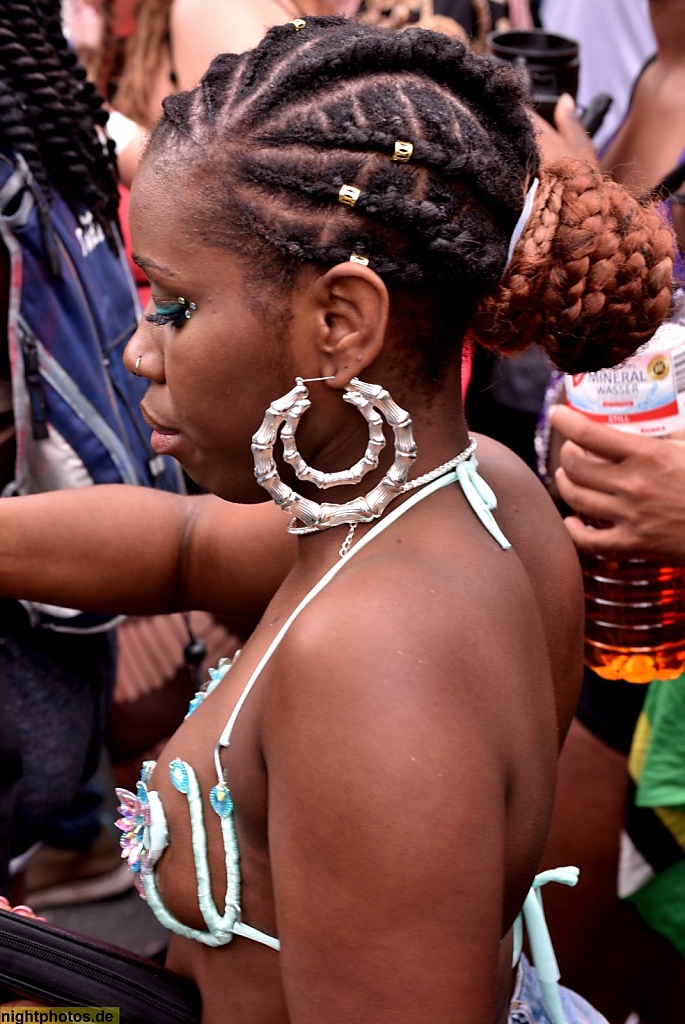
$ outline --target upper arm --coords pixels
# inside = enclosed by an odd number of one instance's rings
[[[271,502],[254,505],[236,505],[214,496],[204,496],[193,500],[194,508],[188,522],[183,543],[181,577],[178,602],[181,608],[205,609],[229,619],[235,630],[242,636],[254,626],[295,561],[296,539],[286,532],[286,516]]]
[[[120,179],[123,185],[130,188],[148,138],[148,132],[141,126],[137,126],[135,132],[132,137],[117,154],[117,166]]]
[[[425,648],[425,631],[411,617],[390,627],[365,601],[365,609],[311,616],[308,623],[297,624],[273,672],[278,676],[264,734],[264,751],[269,777],[269,843],[285,992],[292,1024],[332,1020],[352,1024],[370,1018],[377,1024],[429,1020],[434,1024],[491,1020],[503,914],[507,757],[477,699],[472,669],[445,663],[444,651]]]
[[[239,53],[257,46],[272,23],[286,19],[276,13],[271,20],[262,9],[265,5],[251,0],[249,4],[232,0],[222,0],[221,4],[213,0],[173,0],[170,16],[170,30],[172,57],[178,89],[190,89],[197,85],[214,57],[222,52]]]
[[[294,561],[295,540],[285,532],[283,514],[269,503],[258,506],[233,505],[211,495],[188,497],[143,487],[122,485],[103,485],[20,497],[1,504],[3,544],[0,553],[0,594],[62,604],[88,610],[135,614],[155,614],[184,609],[207,610],[225,618],[241,636],[253,626]]]

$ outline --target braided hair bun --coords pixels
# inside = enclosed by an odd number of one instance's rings
[[[559,368],[567,372],[591,371],[618,364],[649,339],[670,311],[674,240],[669,224],[652,203],[643,205],[624,188],[604,176],[598,168],[576,159],[547,165],[539,172],[540,182],[532,213],[502,282],[482,298],[471,325],[484,345],[505,353],[519,352],[537,341]]]

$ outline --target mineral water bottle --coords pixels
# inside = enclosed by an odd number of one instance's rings
[[[661,559],[580,553],[586,608],[585,663],[602,678],[639,683],[675,678],[685,671],[685,564],[674,566]],[[675,320],[663,325],[640,351],[617,368],[566,377],[567,404],[598,421],[621,430],[662,437],[685,439],[685,326]]]

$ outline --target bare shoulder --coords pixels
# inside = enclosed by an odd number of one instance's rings
[[[565,564],[574,574],[577,567],[577,557],[574,546],[549,494],[535,475],[517,456],[504,446],[490,438],[480,436],[478,452],[479,472],[492,488],[497,498],[497,520],[530,571],[543,560],[552,562],[560,570]],[[532,539],[537,556],[529,565],[529,546]]]
[[[491,439],[483,437],[479,439],[479,471],[495,492],[498,502],[496,515],[499,524],[513,546],[530,582],[542,621],[551,662],[558,708],[561,741],[569,727],[578,696],[582,670],[583,606],[582,585],[577,552],[560,515],[540,481],[511,451]]]
[[[480,724],[493,742],[496,728],[501,727],[505,747],[511,734],[511,711],[502,712],[501,686],[516,694],[523,732],[549,694],[554,704],[564,703],[554,691],[554,661],[565,661],[566,672],[579,644],[582,609],[576,551],[554,506],[537,480],[507,449],[483,439],[481,465],[483,474],[501,498],[496,517],[513,546],[504,551],[478,520],[458,487],[444,489],[413,509],[358,554],[297,618],[273,663],[279,680],[298,678],[298,695],[364,705],[378,702],[374,714],[396,700],[409,702],[418,713],[448,721],[455,707],[461,724],[473,717],[468,728],[472,737]],[[566,622],[558,625],[560,602],[570,608]]]
[[[237,0],[173,0],[170,13],[170,24],[174,59],[182,88],[189,88],[198,82],[213,57],[222,52],[239,53],[254,47],[259,43],[268,27],[283,20],[283,9],[273,0],[253,0],[248,4]]]

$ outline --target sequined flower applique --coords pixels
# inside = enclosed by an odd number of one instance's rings
[[[120,843],[122,850],[122,858],[127,860],[129,868],[134,875],[134,882],[140,895],[145,898],[143,876],[150,867],[150,804],[148,792],[148,783],[156,762],[146,761],[142,765],[141,778],[136,785],[136,794],[119,787],[115,791],[120,802],[118,809],[121,816],[115,823],[122,832]]]

